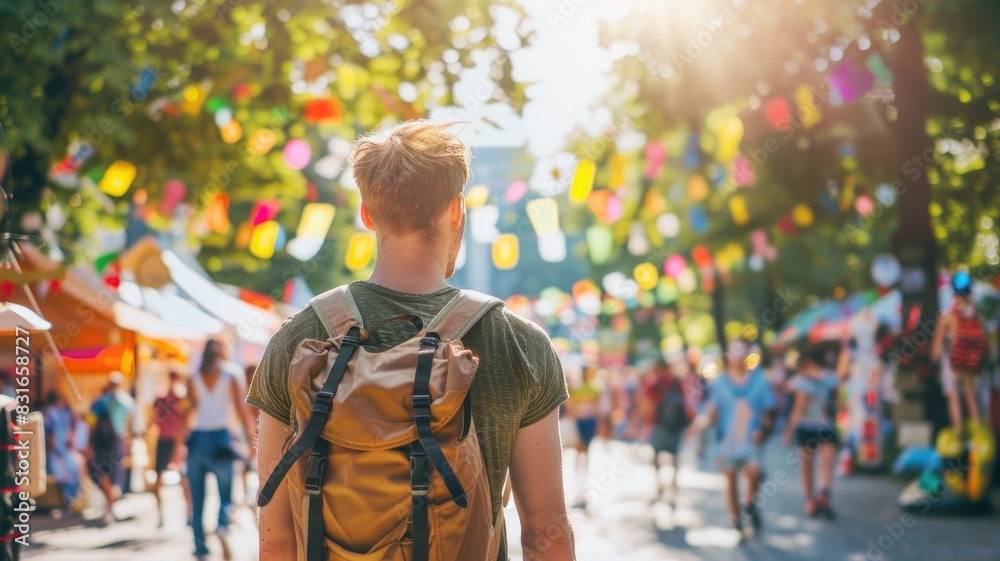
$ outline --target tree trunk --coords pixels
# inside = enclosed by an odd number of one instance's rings
[[[893,239],[893,249],[903,268],[901,312],[904,338],[902,353],[909,356],[904,369],[924,380],[922,395],[910,395],[909,399],[924,402],[924,417],[937,427],[945,422],[946,413],[942,419],[941,395],[929,357],[929,342],[932,338],[938,313],[937,278],[937,243],[931,227],[929,209],[931,189],[926,172],[933,164],[934,145],[925,128],[925,119],[928,112],[928,80],[920,24],[922,13],[917,12],[899,29],[900,38],[892,50],[892,70],[894,74],[895,103],[899,113],[894,128],[899,159],[898,207],[900,225]]]

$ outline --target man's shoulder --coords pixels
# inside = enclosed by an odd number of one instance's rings
[[[272,342],[280,342],[286,344],[296,345],[304,339],[309,338],[325,338],[329,335],[318,314],[311,304],[307,305],[285,319],[272,338]]]

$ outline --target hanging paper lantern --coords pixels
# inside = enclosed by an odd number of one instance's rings
[[[692,132],[688,137],[683,159],[683,165],[686,169],[691,170],[698,169],[701,165],[701,150],[700,137],[697,132]]]
[[[555,231],[538,236],[538,247],[540,256],[543,261],[551,263],[557,263],[565,261],[567,254],[567,248],[566,239],[564,233],[560,231]]]
[[[792,208],[792,217],[796,225],[804,228],[809,226],[813,223],[814,217],[812,210],[809,206],[801,203]]]
[[[715,155],[715,159],[719,161],[728,161],[734,159],[739,152],[739,145],[743,138],[744,128],[743,124],[739,117],[732,117],[724,122],[717,132],[717,146]]]
[[[288,254],[301,261],[307,261],[311,259],[322,249],[325,239],[320,238],[297,237],[288,242],[286,249]]]
[[[891,84],[893,76],[886,64],[884,60],[879,53],[874,52],[867,58],[866,65],[867,69],[874,75],[877,80],[884,83]]]
[[[633,271],[633,276],[640,288],[647,291],[654,290],[659,282],[659,274],[657,268],[651,263],[645,262],[636,266]]]
[[[851,208],[855,198],[855,188],[857,180],[853,174],[847,176],[845,179],[840,201],[840,210],[847,210]]]
[[[596,165],[593,160],[585,159],[581,159],[577,166],[571,182],[569,197],[571,201],[577,202],[581,202],[587,199],[592,190],[596,173]]]
[[[233,113],[231,109],[227,107],[224,107],[215,112],[214,117],[214,122],[218,127],[223,128],[231,122],[233,118]]]
[[[571,291],[573,298],[578,300],[587,295],[600,295],[600,290],[591,280],[583,279],[573,284]]]
[[[667,202],[662,194],[656,190],[649,190],[646,195],[642,205],[642,213],[647,216],[658,216],[667,210],[668,206]]]
[[[337,209],[332,204],[324,203],[308,203],[304,206],[296,234],[296,238],[310,238],[325,239],[328,233]]]
[[[500,235],[492,246],[492,254],[494,266],[500,270],[508,270],[513,269],[517,265],[519,258],[519,241],[516,235],[508,233]]]
[[[497,225],[500,214],[499,206],[487,204],[471,209],[469,212],[470,233],[473,240],[478,243],[489,244],[493,244],[500,235]]]
[[[702,205],[693,205],[689,210],[689,220],[693,230],[697,233],[703,233],[708,230],[709,226],[707,213]]]
[[[309,163],[311,159],[311,147],[306,141],[299,139],[291,139],[286,144],[283,151],[283,156],[286,164],[291,168],[295,170],[300,170],[306,167]]]
[[[899,261],[892,254],[882,254],[875,257],[871,263],[871,275],[876,284],[881,287],[886,288],[891,286],[898,282],[901,276],[902,272]]]
[[[617,189],[625,185],[626,180],[625,175],[627,161],[625,156],[616,152],[609,157],[609,185],[611,189]]]
[[[526,204],[526,211],[530,221],[535,231],[538,236],[554,233],[559,231],[559,221],[558,206],[556,200],[550,197],[533,199]]]
[[[657,219],[656,224],[657,228],[662,235],[668,238],[673,238],[679,233],[680,227],[680,222],[677,216],[671,213],[667,213],[662,215]]]
[[[350,271],[356,271],[367,267],[371,260],[376,246],[376,240],[375,235],[369,232],[356,232],[351,235],[349,239],[345,256],[345,266]]]
[[[313,166],[313,170],[316,174],[325,179],[332,180],[344,169],[345,160],[338,155],[329,154],[316,161]]]
[[[240,249],[245,249],[249,246],[254,226],[249,222],[243,222],[237,229],[234,241],[235,246]]]
[[[506,203],[512,205],[518,202],[524,197],[528,190],[528,186],[526,182],[522,180],[517,180],[512,182],[505,193],[504,198]]]
[[[231,98],[237,102],[248,98],[253,95],[253,91],[251,87],[248,83],[242,82],[233,86],[231,93]]]
[[[875,76],[868,68],[859,64],[852,58],[849,58],[827,75],[827,80],[833,92],[831,101],[835,105],[851,102],[860,99],[874,86]]]
[[[205,110],[213,114],[222,109],[227,107],[226,101],[223,97],[213,96],[206,101]]]
[[[128,162],[122,161],[116,161],[106,170],[99,184],[99,188],[105,193],[112,196],[119,197],[126,193],[130,187],[136,175],[136,169],[134,165]]]
[[[662,141],[656,141],[648,144],[645,148],[644,153],[646,160],[645,176],[649,179],[654,179],[659,176],[665,157],[665,149]]]
[[[896,191],[889,183],[883,183],[878,186],[875,191],[875,196],[881,204],[887,207],[893,205],[896,200]]]
[[[788,127],[791,121],[791,109],[786,99],[782,97],[777,97],[768,101],[764,106],[765,115],[770,125],[777,130],[782,130]]]
[[[269,129],[259,129],[253,133],[249,139],[246,147],[247,153],[254,155],[263,155],[270,151],[274,146],[276,139],[275,133]]]
[[[736,157],[733,163],[733,183],[738,187],[744,187],[751,186],[756,183],[756,178],[753,166],[749,159],[745,156],[741,154]]]
[[[728,200],[728,205],[734,221],[738,225],[743,225],[749,222],[750,216],[747,207],[746,199],[740,195],[735,195]]]
[[[234,119],[232,119],[224,126],[220,128],[220,134],[224,142],[230,144],[234,144],[242,138],[243,132],[242,127],[238,121]]]
[[[807,129],[811,128],[821,120],[821,115],[819,109],[816,104],[812,91],[807,85],[803,84],[795,90],[794,97],[799,110],[799,114],[803,126]]]
[[[859,215],[864,216],[869,216],[875,211],[875,205],[871,198],[865,194],[857,198],[855,202],[855,208]]]
[[[677,300],[679,296],[679,289],[677,285],[677,281],[673,278],[669,277],[661,277],[658,283],[656,296],[659,303],[664,305],[669,304]]]
[[[171,179],[164,183],[164,194],[159,206],[159,213],[164,216],[171,216],[175,207],[184,199],[186,192],[186,186],[182,181],[175,179]]]
[[[613,223],[621,219],[624,214],[624,209],[622,199],[617,196],[610,196],[607,201],[606,212],[603,220],[608,223]]]
[[[279,224],[272,220],[260,223],[254,226],[250,237],[249,248],[250,253],[256,257],[262,259],[270,259],[274,254],[279,234],[281,229]]]
[[[490,194],[489,187],[481,184],[470,187],[466,194],[466,208],[475,208],[486,204]]]
[[[764,266],[765,261],[763,256],[755,254],[751,256],[748,260],[748,267],[751,271],[758,272],[762,270]]]
[[[634,222],[630,227],[627,248],[630,254],[637,256],[645,255],[649,251],[650,247],[649,241],[647,237],[644,225],[640,222]]]
[[[777,226],[784,234],[788,235],[792,235],[797,232],[796,223],[790,215],[786,214],[779,217],[777,222]]]
[[[220,193],[213,196],[206,209],[206,219],[207,225],[211,231],[218,233],[224,233],[228,231],[230,227],[228,212],[229,200],[227,194]]]
[[[613,253],[614,245],[613,235],[610,229],[604,226],[595,225],[588,228],[585,235],[591,262],[596,265],[601,265],[607,263]]]
[[[691,174],[689,178],[687,187],[688,197],[693,201],[700,201],[706,198],[709,193],[709,188],[706,180],[704,176],[697,172]]]
[[[688,294],[693,292],[697,287],[697,279],[693,270],[689,268],[685,268],[677,274],[677,284],[681,293]]]
[[[252,225],[257,226],[264,222],[274,220],[280,209],[280,202],[273,199],[267,199],[256,202],[249,216]]]
[[[664,265],[664,272],[667,276],[676,278],[686,266],[686,262],[683,256],[675,254],[667,258]]]
[[[304,104],[304,120],[309,123],[323,123],[321,122],[335,123],[339,122],[341,118],[341,112],[339,104],[334,99],[328,98],[312,99]]]
[[[692,250],[692,258],[696,265],[701,268],[711,267],[713,263],[713,260],[711,252],[705,245],[697,245]]]

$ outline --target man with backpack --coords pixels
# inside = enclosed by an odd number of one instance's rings
[[[128,448],[129,425],[135,406],[135,400],[123,389],[124,379],[122,373],[115,371],[110,374],[108,385],[102,395],[92,406],[93,426],[90,435],[90,446],[88,452],[88,471],[91,479],[98,487],[106,499],[107,509],[100,521],[104,524],[111,524],[115,519],[111,505],[121,496],[126,477],[124,463]]]
[[[686,430],[694,416],[695,406],[692,402],[692,391],[685,392],[684,384],[690,377],[686,376],[686,362],[676,362],[670,367],[662,357],[656,360],[643,388],[643,404],[640,409],[643,413],[645,429],[643,433],[648,434],[647,440],[654,450],[654,464],[656,475],[657,491],[653,501],[659,501],[664,495],[660,473],[665,455],[672,469],[668,485],[671,493],[667,503],[675,509],[678,491],[677,478],[679,465],[678,456],[680,445]]]
[[[503,509],[508,472],[519,515],[524,560],[573,560],[573,540],[564,498],[557,409],[568,395],[558,356],[543,330],[505,308],[500,300],[449,286],[464,231],[466,215],[462,191],[469,178],[470,150],[445,126],[419,121],[405,123],[358,140],[352,155],[352,171],[362,197],[361,218],[378,240],[378,256],[371,278],[323,293],[288,320],[271,340],[252,381],[247,402],[259,408],[260,550],[261,559],[325,561],[367,558],[391,561],[491,561],[508,559]]]

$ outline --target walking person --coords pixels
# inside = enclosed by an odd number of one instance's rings
[[[777,402],[769,382],[760,368],[748,368],[747,358],[750,353],[746,342],[738,340],[729,343],[724,361],[726,367],[710,382],[709,399],[706,405],[706,416],[709,425],[714,426],[718,466],[725,476],[727,507],[731,522],[743,539],[747,520],[754,533],[761,530],[762,519],[756,498],[762,471],[762,447],[772,430]],[[740,502],[740,476],[746,479],[747,488]]]
[[[576,467],[579,481],[586,481],[590,446],[597,434],[600,422],[600,405],[602,394],[602,386],[597,379],[598,370],[595,364],[588,364],[583,368],[581,380],[569,387],[569,396],[566,403],[570,416],[574,419],[578,438]],[[580,495],[574,504],[578,508],[586,508],[583,485],[579,490]]]
[[[181,440],[183,433],[183,427],[187,405],[187,394],[185,385],[177,371],[170,371],[167,394],[156,399],[153,405],[152,419],[159,431],[157,439],[155,463],[155,472],[156,478],[152,489],[157,502],[158,512],[158,527],[162,527],[164,523],[163,505],[161,495],[162,475],[167,470],[179,470],[181,475],[181,484],[188,512],[187,518],[190,522],[192,517],[190,489],[184,470],[178,469],[184,444]]]
[[[656,493],[652,502],[658,502],[666,497],[667,503],[672,509],[676,509],[678,490],[679,450],[686,430],[694,416],[694,410],[690,405],[681,381],[685,377],[686,362],[675,362],[669,365],[661,356],[654,364],[643,389],[642,407],[640,409],[642,434],[654,450],[654,465],[656,476]],[[666,486],[662,482],[662,469],[665,465],[670,467],[669,478]]]
[[[830,519],[836,517],[831,502],[833,476],[840,444],[840,438],[835,424],[840,380],[837,375],[826,367],[825,351],[818,347],[807,347],[800,352],[797,373],[790,381],[790,389],[794,400],[783,438],[785,445],[790,446],[794,440],[797,447],[801,464],[802,481],[805,498],[805,513],[811,517],[824,516]],[[818,453],[819,493],[815,491],[814,459]]]
[[[77,416],[60,392],[54,391],[48,393],[43,413],[46,442],[46,471],[59,486],[61,500],[65,509],[70,509],[80,490],[81,478],[81,470],[74,449],[75,435],[79,421]],[[57,509],[52,512],[54,518],[61,517],[62,511]]]
[[[447,126],[418,121],[405,123],[358,141],[351,156],[352,170],[361,195],[361,218],[377,237],[378,257],[369,280],[327,291],[285,322],[268,345],[249,390],[248,402],[261,409],[259,436],[261,559],[369,558],[390,561],[441,559],[491,561],[508,559],[503,509],[508,471],[521,524],[521,541],[524,561],[567,561],[574,558],[573,539],[565,505],[557,408],[568,396],[558,355],[543,329],[505,308],[501,300],[450,286],[467,219],[463,189],[469,178],[470,151]]]
[[[195,545],[194,555],[200,559],[207,558],[209,553],[204,526],[204,508],[206,496],[206,479],[209,472],[215,477],[220,496],[220,507],[215,535],[220,539],[224,559],[229,560],[231,553],[228,535],[232,503],[234,461],[238,459],[229,428],[230,419],[234,411],[239,415],[248,434],[253,431],[251,420],[243,404],[238,383],[223,365],[226,356],[223,344],[215,339],[206,343],[200,368],[188,381],[188,395],[191,403],[186,424],[191,429],[186,438],[187,452],[187,468],[192,500],[192,523]]]
[[[963,422],[962,405],[964,401],[970,422],[974,425],[980,424],[981,416],[977,393],[980,386],[980,379],[989,356],[986,333],[981,319],[972,300],[971,279],[968,273],[960,272],[952,277],[952,286],[955,295],[951,309],[944,313],[936,329],[931,349],[931,360],[940,362],[941,382],[948,404],[949,416],[956,435],[963,435]]]
[[[126,476],[124,466],[126,455],[130,445],[131,421],[135,406],[135,400],[123,389],[124,379],[123,373],[115,371],[110,374],[107,387],[104,392],[91,408],[93,419],[93,427],[90,432],[90,443],[87,453],[88,472],[91,479],[101,491],[106,500],[106,512],[100,519],[103,524],[109,524],[115,521],[113,505],[121,496]]]

